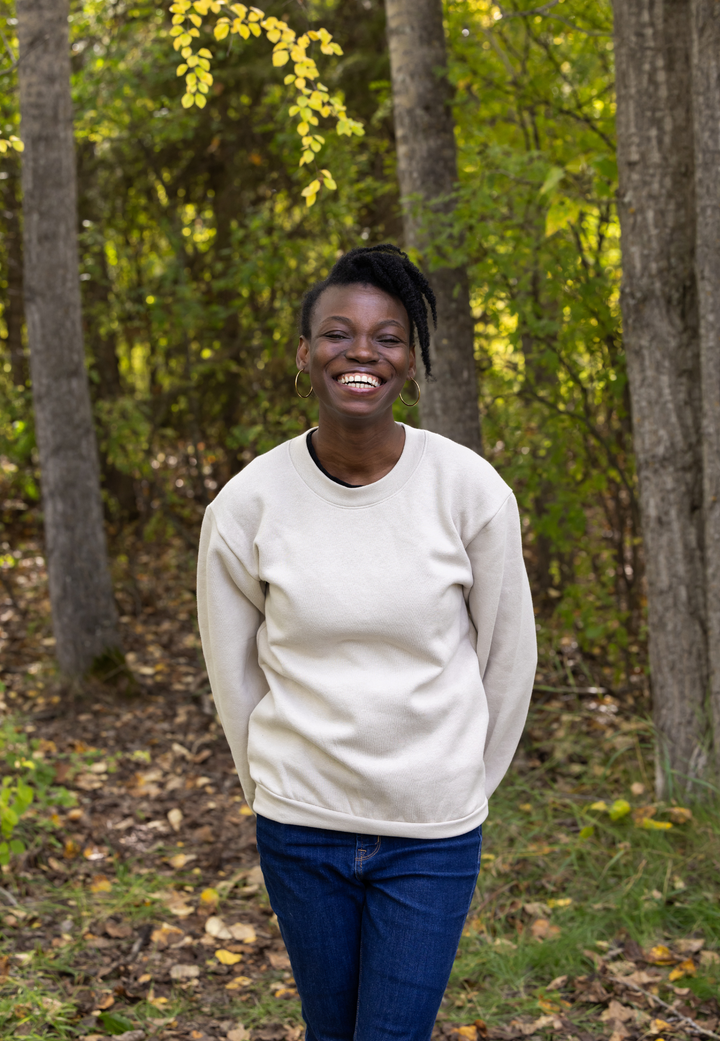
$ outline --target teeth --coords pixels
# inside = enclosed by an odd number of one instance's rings
[[[376,377],[372,375],[364,373],[348,373],[338,377],[338,382],[344,385],[362,385],[374,387],[380,386],[381,381]]]

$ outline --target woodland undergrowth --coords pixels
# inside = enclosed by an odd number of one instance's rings
[[[99,680],[73,692],[63,688],[54,670],[46,577],[40,541],[30,529],[14,533],[13,567],[4,568],[0,602],[2,677],[0,744],[4,778],[25,781],[36,793],[12,833],[24,848],[1,869],[0,1036],[62,1039],[107,1037],[297,1041],[302,1035],[299,998],[259,871],[252,813],[246,806],[213,705],[201,656],[194,609],[192,548],[180,534],[115,546],[115,579],[124,645],[137,686],[132,697]],[[491,802],[478,887],[436,1029],[437,1038],[641,1041],[646,1038],[720,1038],[720,828],[711,804],[658,803],[653,796],[653,743],[644,678],[623,677],[616,689],[608,687],[602,659],[583,657],[571,633],[542,627],[542,654],[530,719],[512,770]]]

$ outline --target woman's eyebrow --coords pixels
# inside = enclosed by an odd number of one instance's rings
[[[352,319],[346,316],[334,315],[326,316],[321,320],[321,325],[328,321],[342,321],[352,325]],[[395,319],[389,318],[379,320],[378,325],[386,325],[390,324],[398,326],[402,329],[406,328],[403,323]]]

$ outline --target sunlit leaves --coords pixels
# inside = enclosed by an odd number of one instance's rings
[[[261,9],[240,4],[227,4],[226,0],[198,0],[192,4],[185,0],[177,0],[170,7],[173,25],[169,32],[176,50],[180,50],[185,61],[177,67],[177,76],[185,76],[185,92],[180,101],[184,108],[205,107],[210,86],[214,81],[209,72],[211,52],[203,47],[196,56],[192,49],[192,39],[199,36],[203,17],[210,11],[217,15],[223,8],[236,16],[231,20],[226,14],[216,20],[213,30],[214,39],[221,41],[234,34],[244,39],[261,36],[263,30],[268,40],[274,45],[271,59],[273,67],[280,68],[292,61],[294,72],[284,77],[285,86],[293,84],[299,93],[289,112],[291,117],[298,116],[297,130],[303,145],[299,166],[311,163],[324,144],[322,135],[309,135],[310,126],[318,126],[317,112],[324,118],[336,118],[336,130],[339,136],[362,136],[364,132],[362,125],[348,116],[341,97],[332,95],[320,82],[311,87],[319,77],[317,65],[307,52],[313,42],[319,43],[321,52],[326,55],[341,55],[342,50],[325,28],[309,31],[299,36],[284,21],[272,16],[266,17]],[[337,185],[328,171],[323,172],[301,192],[308,207],[313,205],[323,185],[332,191]],[[199,64],[201,71],[191,73]]]
[[[24,151],[24,144],[16,135],[10,135],[8,139],[0,138],[0,153],[6,153],[10,148],[20,152]]]

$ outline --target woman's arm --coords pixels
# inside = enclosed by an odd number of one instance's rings
[[[258,663],[256,634],[264,617],[264,592],[259,580],[251,575],[247,568],[230,548],[218,529],[216,520],[211,507],[205,512],[199,550],[197,586],[198,616],[203,650],[216,708],[230,746],[246,800],[252,808],[255,788],[250,776],[247,757],[248,724],[251,713],[267,691],[267,683]]]
[[[524,728],[535,675],[537,660],[535,621],[529,586],[522,553],[520,521],[515,497],[511,493],[497,512],[467,547],[474,578],[468,601],[469,612],[477,631],[477,653],[489,711],[489,723],[484,754],[486,773],[486,793],[489,798],[497,787],[510,765]]]

